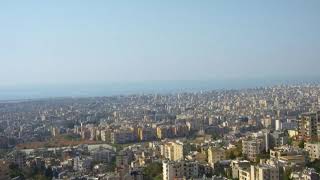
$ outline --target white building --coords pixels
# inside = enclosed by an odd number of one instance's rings
[[[197,178],[199,175],[199,167],[197,162],[189,161],[163,161],[163,180],[172,180],[180,178],[187,178],[185,179]]]

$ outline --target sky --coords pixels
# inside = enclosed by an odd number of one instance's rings
[[[53,1],[33,0],[0,0],[0,86],[40,84],[68,84],[149,81],[230,79],[320,77],[320,22],[320,0],[270,0],[266,1],[246,0],[141,0],[57,0]]]

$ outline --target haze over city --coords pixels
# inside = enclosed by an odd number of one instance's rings
[[[50,1],[30,0],[19,1],[1,0],[0,5],[0,180],[320,180],[320,22],[320,0],[315,0],[219,0],[58,0]]]

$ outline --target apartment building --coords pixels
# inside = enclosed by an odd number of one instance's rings
[[[199,175],[199,165],[197,162],[191,161],[163,161],[163,180],[169,180],[180,179],[184,178],[187,179],[197,178]]]

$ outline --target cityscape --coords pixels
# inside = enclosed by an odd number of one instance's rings
[[[219,1],[215,0],[101,0],[9,1],[1,0],[0,5],[0,180],[320,180],[320,7],[320,0]]]
[[[305,84],[303,85],[285,85],[237,90],[219,90],[204,92],[169,94],[149,94],[88,98],[56,98],[1,103],[0,132],[1,161],[1,178],[5,179],[11,176],[62,179],[178,179],[213,179],[217,180],[232,179],[246,180],[251,179],[319,179],[320,151],[320,144],[318,140],[320,136],[320,84]]]

